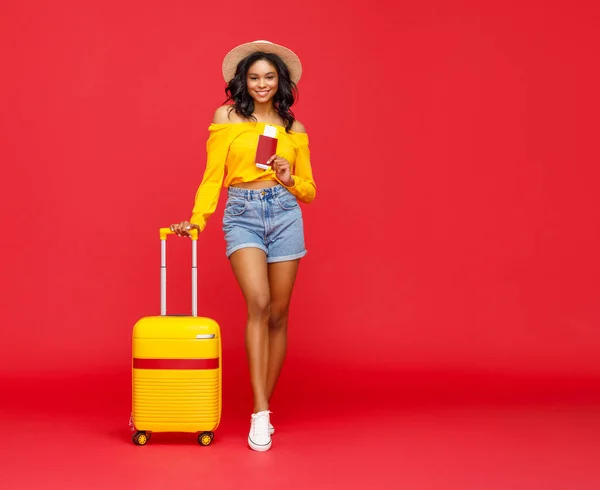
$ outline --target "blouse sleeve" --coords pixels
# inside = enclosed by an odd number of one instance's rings
[[[190,222],[199,226],[201,232],[204,230],[208,219],[214,212],[217,206],[224,179],[226,161],[232,137],[230,124],[213,124],[209,128],[209,137],[206,144],[207,152],[206,168],[201,182],[196,192],[195,201]]]
[[[287,189],[301,201],[305,203],[309,203],[315,198],[316,192],[316,185],[313,179],[312,170],[310,160],[310,153],[308,137],[306,133],[295,133],[294,138],[298,145],[296,159],[293,168],[292,176],[294,180],[294,186],[286,186],[282,183]]]

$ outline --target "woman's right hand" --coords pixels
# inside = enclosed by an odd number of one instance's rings
[[[185,237],[190,237],[190,229],[197,229],[199,232],[200,230],[199,226],[191,223],[187,221],[183,221],[178,224],[172,224],[170,227],[171,231],[175,232],[177,235]]]

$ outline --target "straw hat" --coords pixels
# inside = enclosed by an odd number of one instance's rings
[[[290,72],[290,77],[294,83],[298,83],[301,77],[302,71],[302,66],[299,58],[293,51],[283,46],[275,44],[265,40],[258,40],[256,41],[242,44],[234,48],[225,56],[222,66],[222,71],[226,82],[228,82],[234,77],[238,63],[247,56],[257,51],[276,54],[280,57],[287,66]]]

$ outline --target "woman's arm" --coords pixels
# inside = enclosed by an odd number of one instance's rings
[[[197,225],[201,232],[205,227],[208,219],[214,212],[217,206],[224,179],[225,165],[230,143],[230,130],[228,112],[228,106],[221,106],[215,112],[213,119],[213,124],[224,126],[212,126],[206,147],[207,153],[206,168],[201,182],[196,193],[195,202],[190,220],[191,223]]]
[[[309,203],[316,197],[316,185],[313,178],[310,156],[309,142],[305,127],[299,121],[295,121],[292,130],[294,133],[293,138],[298,142],[298,150],[294,166],[294,170],[291,176],[293,181],[293,185],[286,185],[280,181],[286,188],[302,202]]]

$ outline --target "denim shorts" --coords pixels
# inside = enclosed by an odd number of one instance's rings
[[[228,197],[223,218],[223,228],[226,244],[226,253],[227,257],[239,249],[252,247],[261,249],[266,253],[268,263],[279,262],[300,259],[306,255],[302,214],[296,197],[281,185],[268,188],[253,190],[232,187],[228,187]]]

